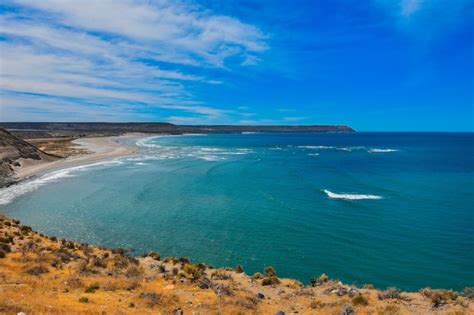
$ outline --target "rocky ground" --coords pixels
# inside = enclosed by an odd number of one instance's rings
[[[37,147],[13,135],[7,130],[0,128],[0,187],[13,183],[14,168],[20,166],[21,160],[27,159],[34,160],[54,160],[58,158],[41,150]]]
[[[270,267],[252,276],[246,274],[240,266],[230,269],[217,269],[201,263],[195,264],[186,258],[162,257],[156,252],[133,258],[121,249],[108,249],[42,235],[12,219],[0,215],[0,314],[15,314],[22,312],[29,314],[57,313],[64,314],[82,313],[87,314],[262,314],[467,314],[474,314],[473,289],[466,289],[460,293],[451,291],[425,289],[418,292],[401,292],[395,289],[381,291],[368,286],[362,288],[346,285],[322,275],[311,280],[311,285],[306,286],[296,280],[279,278],[276,271]]]

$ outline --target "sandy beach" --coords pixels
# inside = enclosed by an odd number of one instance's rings
[[[51,161],[39,160],[21,160],[20,163],[22,165],[15,170],[15,177],[17,180],[21,180],[52,171],[64,168],[85,165],[112,158],[129,155],[136,153],[138,148],[134,146],[127,146],[119,143],[120,140],[143,137],[143,134],[131,133],[120,136],[89,138],[84,138],[73,140],[73,142],[77,147],[90,153],[76,155],[63,159]]]

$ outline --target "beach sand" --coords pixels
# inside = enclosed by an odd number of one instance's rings
[[[128,146],[118,143],[119,140],[144,137],[144,134],[130,133],[120,136],[89,138],[83,138],[71,141],[81,149],[89,153],[66,157],[68,158],[53,161],[49,160],[34,160],[26,159],[20,160],[21,166],[15,169],[15,180],[23,180],[38,175],[59,169],[85,165],[112,158],[129,155],[136,153],[138,148],[134,146]]]

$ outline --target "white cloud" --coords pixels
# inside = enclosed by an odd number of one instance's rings
[[[99,105],[108,110],[108,114],[115,117],[124,117],[121,111],[125,110],[131,118],[134,111],[141,117],[150,117],[140,113],[152,108],[189,113],[214,119],[232,112],[202,105],[192,93],[191,84],[223,84],[222,80],[209,79],[195,73],[206,73],[209,69],[232,68],[240,63],[227,64],[228,58],[246,60],[267,49],[264,34],[257,28],[230,17],[217,15],[199,6],[170,1],[119,1],[103,0],[99,1],[45,0],[39,1],[19,0],[11,3],[19,5],[16,11],[0,13],[0,34],[7,39],[0,43],[0,104],[2,108],[0,120],[13,120],[12,114],[5,116],[5,108],[12,109],[12,103],[19,110],[11,111],[19,114],[21,110],[38,113],[37,120],[47,120],[54,111],[65,113],[70,108],[72,114],[79,107],[82,111],[81,118],[88,113],[93,120],[94,106]],[[35,97],[24,95],[35,93]],[[21,102],[29,102],[22,107]],[[207,71],[194,71],[201,68]],[[16,119],[25,119],[19,115]]]

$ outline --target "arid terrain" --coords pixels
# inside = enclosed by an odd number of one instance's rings
[[[68,314],[82,313],[89,314],[283,314],[350,314],[474,314],[473,288],[460,293],[452,291],[424,289],[419,292],[401,292],[394,288],[381,291],[367,285],[362,288],[343,284],[324,275],[311,279],[311,285],[306,286],[295,280],[279,278],[277,272],[271,266],[251,276],[246,274],[240,266],[230,269],[217,269],[203,263],[195,263],[184,257],[160,257],[160,253],[152,252],[139,257],[130,256],[124,249],[108,249],[42,235],[17,221],[0,216],[0,314],[15,314],[22,312],[29,314],[55,313]]]

